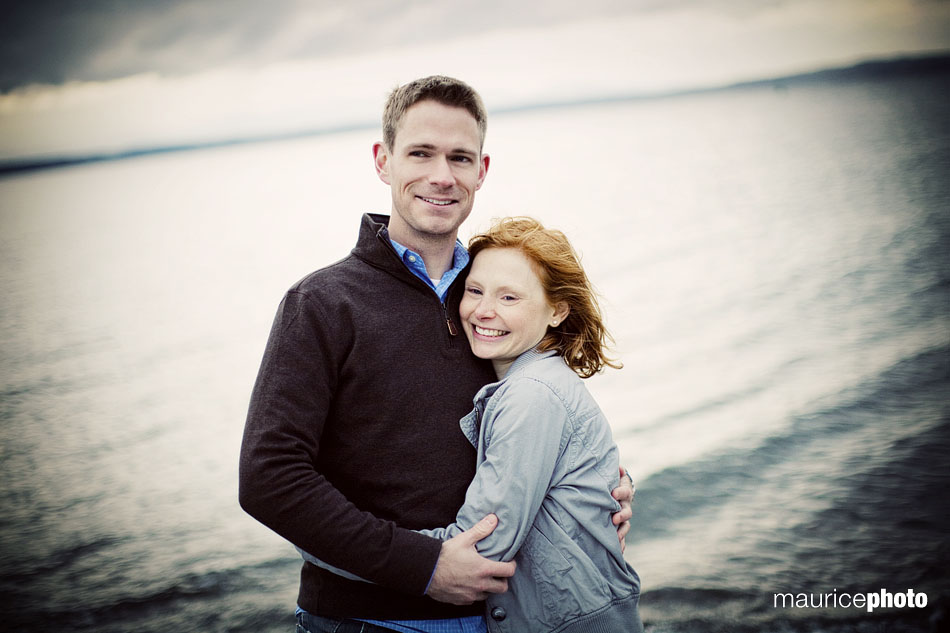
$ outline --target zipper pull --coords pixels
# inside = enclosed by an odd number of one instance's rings
[[[448,329],[450,336],[454,337],[458,335],[458,331],[456,327],[450,318],[448,314],[447,309],[445,303],[442,303],[441,305],[443,313]]]

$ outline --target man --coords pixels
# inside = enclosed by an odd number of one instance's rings
[[[357,245],[348,257],[304,278],[287,292],[278,310],[251,400],[241,453],[240,502],[246,511],[295,545],[332,565],[372,582],[353,581],[306,562],[301,570],[298,623],[308,631],[481,631],[482,600],[489,594],[504,592],[515,565],[488,560],[478,555],[474,544],[493,530],[497,520],[493,515],[444,544],[410,530],[451,524],[474,472],[475,452],[459,429],[458,420],[471,409],[473,396],[482,385],[495,380],[491,365],[472,356],[459,325],[458,308],[468,256],[456,238],[488,170],[489,157],[482,153],[487,118],[480,97],[463,82],[439,76],[417,80],[392,92],[383,116],[384,141],[373,146],[376,171],[392,192],[392,216],[364,215]],[[632,488],[618,492],[626,506],[615,518],[621,539],[626,532]]]

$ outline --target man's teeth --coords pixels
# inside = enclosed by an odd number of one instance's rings
[[[453,203],[455,200],[440,200],[422,197],[419,197],[423,200],[428,203],[440,206],[446,206]]]
[[[502,336],[508,333],[508,332],[500,330],[488,329],[477,326],[474,326],[475,331],[479,334],[485,336],[490,336],[495,337]]]

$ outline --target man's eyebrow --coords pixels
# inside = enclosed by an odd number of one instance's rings
[[[412,151],[420,149],[433,151],[437,149],[436,145],[429,143],[417,143],[407,146],[407,151]],[[464,147],[459,147],[450,151],[449,153],[455,155],[464,155],[473,157],[477,157],[478,152]]]

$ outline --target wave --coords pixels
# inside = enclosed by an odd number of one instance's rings
[[[943,408],[945,419],[950,418],[946,396],[950,380],[950,345],[923,351],[898,363],[886,371],[845,394],[840,394],[837,404],[812,413],[799,415],[785,432],[767,438],[752,450],[724,450],[686,464],[665,469],[639,482],[634,530],[645,538],[666,533],[675,523],[687,516],[699,513],[711,505],[721,505],[729,499],[761,485],[764,474],[780,463],[793,461],[802,457],[803,446],[815,442],[827,442],[839,435],[867,430],[877,424],[890,424],[889,415],[901,415],[921,405]]]
[[[950,479],[945,463],[950,450],[950,345],[921,351],[840,396],[822,409],[798,416],[788,428],[748,450],[723,450],[681,466],[671,467],[639,482],[628,554],[635,567],[643,561],[645,569],[643,606],[659,631],[866,631],[866,622],[876,622],[890,631],[924,631],[929,617],[941,611],[950,567],[950,499],[946,495]],[[841,609],[831,611],[777,610],[769,603],[773,592],[822,592],[834,589],[856,592],[912,589],[929,593],[933,605],[924,611],[870,614]],[[651,589],[650,572],[663,578]],[[694,540],[702,557],[690,558]]]
[[[246,630],[265,631],[287,619],[288,611],[273,597],[270,585],[275,578],[292,577],[299,564],[297,557],[289,556],[260,563],[198,573],[175,574],[171,569],[163,580],[147,577],[144,569],[141,581],[130,586],[113,586],[108,592],[96,594],[87,587],[79,591],[47,581],[35,584],[35,590],[50,592],[44,595],[27,595],[15,589],[15,584],[26,580],[3,576],[0,582],[8,599],[0,609],[0,620],[5,630],[37,630],[38,625],[50,622],[68,622],[70,630],[87,631],[109,631],[234,630],[219,623],[234,616],[232,612],[239,613],[243,629],[253,622],[259,624]],[[57,564],[51,563],[37,566],[34,574],[41,577]],[[77,548],[73,555],[82,557],[86,548]],[[253,614],[247,614],[248,604],[253,606]],[[88,546],[106,547],[105,542]]]
[[[638,483],[637,510],[634,519],[634,531],[644,540],[665,534],[684,518],[701,513],[710,506],[721,506],[733,498],[763,486],[766,473],[785,463],[794,463],[806,458],[807,446],[814,444],[825,446],[837,436],[874,433],[874,425],[894,423],[890,416],[906,414],[921,404],[942,410],[943,426],[937,422],[920,430],[923,435],[946,439],[948,435],[946,424],[950,416],[945,398],[950,379],[950,346],[922,352],[901,362],[861,387],[849,397],[843,393],[839,403],[820,411],[798,417],[786,432],[766,438],[761,444],[751,450],[722,451],[684,465],[668,468]],[[942,446],[945,441],[919,446],[920,440],[910,437],[889,445],[893,450],[889,457],[895,460],[906,451],[902,447],[921,448],[925,454],[933,451],[927,447]],[[823,476],[847,479],[851,467],[846,460],[835,468],[829,463],[822,471]],[[931,469],[940,462],[939,455],[923,454],[914,459]],[[866,453],[858,451],[859,459]]]

